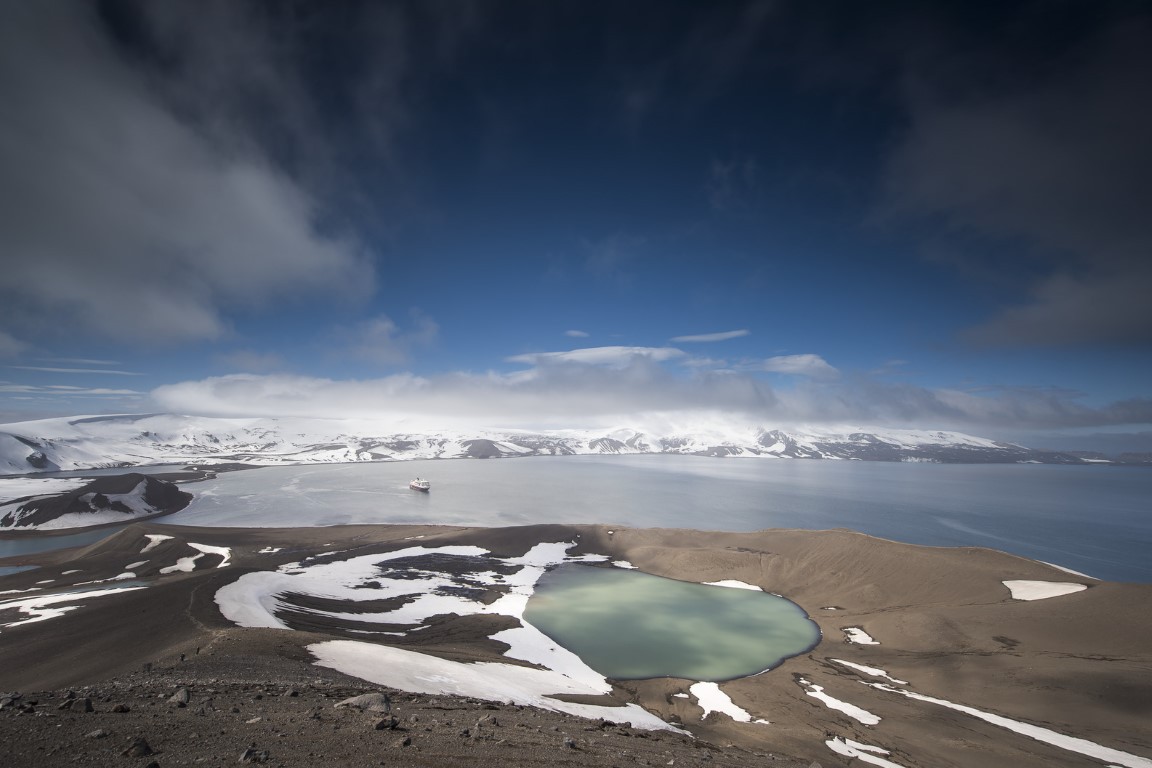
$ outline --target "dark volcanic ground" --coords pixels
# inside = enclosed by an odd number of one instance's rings
[[[429,526],[347,526],[311,529],[207,529],[149,523],[132,525],[89,546],[10,558],[2,564],[40,567],[2,577],[7,602],[0,610],[0,768],[63,765],[123,766],[232,765],[243,760],[281,766],[696,765],[852,766],[861,759],[834,753],[829,742],[865,744],[895,765],[970,768],[1095,768],[1104,763],[1136,766],[1152,760],[1150,653],[1152,586],[1080,579],[1050,566],[985,549],[915,547],[844,531],[770,531],[737,533],[588,526],[530,526],[494,530]],[[366,638],[357,622],[305,611],[332,602],[321,593],[292,597],[287,629],[240,628],[224,617],[215,597],[242,576],[308,561],[315,565],[418,546],[477,545],[496,557],[520,557],[539,542],[574,542],[570,554],[595,553],[630,562],[645,572],[701,583],[732,579],[783,594],[803,606],[824,633],[821,645],[767,673],[725,682],[722,690],[757,721],[740,723],[684,695],[692,681],[667,678],[618,682],[594,703],[611,708],[631,702],[696,736],[644,731],[527,707],[434,695],[388,691],[394,711],[368,714],[334,706],[346,698],[382,689],[315,664],[309,647],[327,640]],[[510,617],[447,614],[430,618],[427,628],[374,641],[462,662],[512,662],[491,634],[506,627]],[[1122,751],[1113,758],[1086,756],[930,702],[933,697]],[[65,613],[30,622],[15,603],[32,596],[76,595],[86,589],[146,585],[143,589],[49,604]],[[1014,599],[1003,580],[1073,581],[1087,581],[1082,591],[1036,602]],[[452,565],[409,556],[379,570],[439,571]],[[870,712],[879,722],[867,723],[814,697],[818,692]],[[862,628],[877,644],[846,643],[845,628]],[[873,666],[907,682],[879,688]],[[457,562],[464,580],[476,564]],[[186,688],[186,706],[168,700]]]
[[[415,695],[378,688],[330,670],[272,654],[222,656],[207,647],[199,654],[162,660],[143,670],[70,690],[0,694],[0,763],[6,766],[220,766],[259,762],[271,766],[667,766],[729,766],[770,765],[785,768],[808,768],[809,763],[665,732],[656,733],[534,709],[455,697]],[[335,706],[346,699],[379,690],[390,698],[391,713]],[[265,636],[257,642],[275,643],[275,633],[246,632],[246,641],[223,633],[216,642],[221,645],[250,642],[254,634]],[[187,691],[187,704],[179,703],[180,691]]]

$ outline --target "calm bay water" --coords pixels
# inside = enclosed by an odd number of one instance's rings
[[[188,508],[161,521],[174,524],[213,526],[320,526],[359,523],[425,523],[496,526],[542,523],[601,523],[637,527],[670,527],[738,531],[772,528],[849,528],[884,538],[924,545],[990,547],[1059,565],[1100,578],[1152,583],[1152,470],[1125,467],[1036,465],[947,465],[805,460],[726,459],[654,455],[650,456],[581,456],[488,460],[458,460],[279,467],[222,474],[214,479],[182,486],[197,496]],[[431,494],[409,491],[406,483],[416,475],[432,479]]]

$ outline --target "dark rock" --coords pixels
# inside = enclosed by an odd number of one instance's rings
[[[376,720],[373,726],[375,730],[395,730],[399,725],[399,720],[394,716],[387,717]]]
[[[122,751],[121,754],[128,757],[143,757],[155,754],[146,740],[142,737],[134,737],[127,748]]]
[[[114,713],[127,713],[131,711],[130,707],[122,703],[118,703],[112,707],[111,711]]]
[[[99,739],[108,737],[110,734],[107,730],[103,729],[98,729],[93,731],[86,734],[85,735],[86,738]]]
[[[268,750],[257,750],[253,748],[247,748],[241,755],[237,762],[244,763],[263,763],[268,761],[270,754]]]
[[[564,749],[570,749],[575,750],[578,748],[575,740],[570,737],[565,736],[563,740],[562,745]]]
[[[402,747],[406,747],[411,746],[412,740],[410,736],[406,736],[396,742],[396,746]]]

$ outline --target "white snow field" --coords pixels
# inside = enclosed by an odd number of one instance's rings
[[[1024,580],[1009,580],[1001,582],[1011,591],[1011,597],[1016,600],[1027,601],[1046,599],[1074,593],[1087,589],[1087,585],[1068,582],[1055,582]]]

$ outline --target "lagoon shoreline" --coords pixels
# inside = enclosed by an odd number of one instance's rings
[[[521,557],[540,542],[574,542],[570,555],[594,554],[628,562],[649,574],[702,583],[735,579],[781,595],[802,606],[822,630],[820,645],[766,673],[720,684],[736,709],[750,714],[748,723],[717,710],[704,717],[706,700],[691,692],[693,681],[666,678],[615,683],[610,696],[617,704],[632,703],[695,735],[697,742],[742,749],[745,762],[753,755],[786,755],[827,765],[847,765],[852,744],[882,747],[896,765],[1099,765],[1099,761],[934,702],[951,703],[1089,742],[1152,762],[1152,736],[1146,724],[1152,685],[1145,672],[1152,664],[1152,585],[1103,582],[1072,575],[1049,565],[988,549],[927,547],[894,542],[845,530],[815,531],[785,529],[740,533],[595,525],[551,525],[492,528],[411,525],[241,529],[177,526],[151,522],[135,524],[87,547],[9,558],[4,564],[37,564],[40,569],[4,576],[4,590],[54,590],[123,573],[153,538],[167,537],[135,573],[149,588],[94,599],[57,618],[0,629],[0,691],[50,691],[165,675],[175,682],[184,673],[243,661],[273,680],[285,676],[333,675],[314,665],[309,646],[355,636],[320,619],[298,630],[240,628],[222,616],[215,593],[244,574],[272,570],[317,554],[331,561],[411,547],[480,547],[498,557]],[[442,617],[397,643],[404,648],[457,662],[506,662],[503,644],[488,637],[509,623],[495,616]],[[1083,591],[1036,600],[1017,600],[1005,582],[1082,582]],[[190,553],[202,555],[191,570],[159,572]],[[547,712],[579,729],[588,721]],[[228,561],[209,550],[228,547]]]

